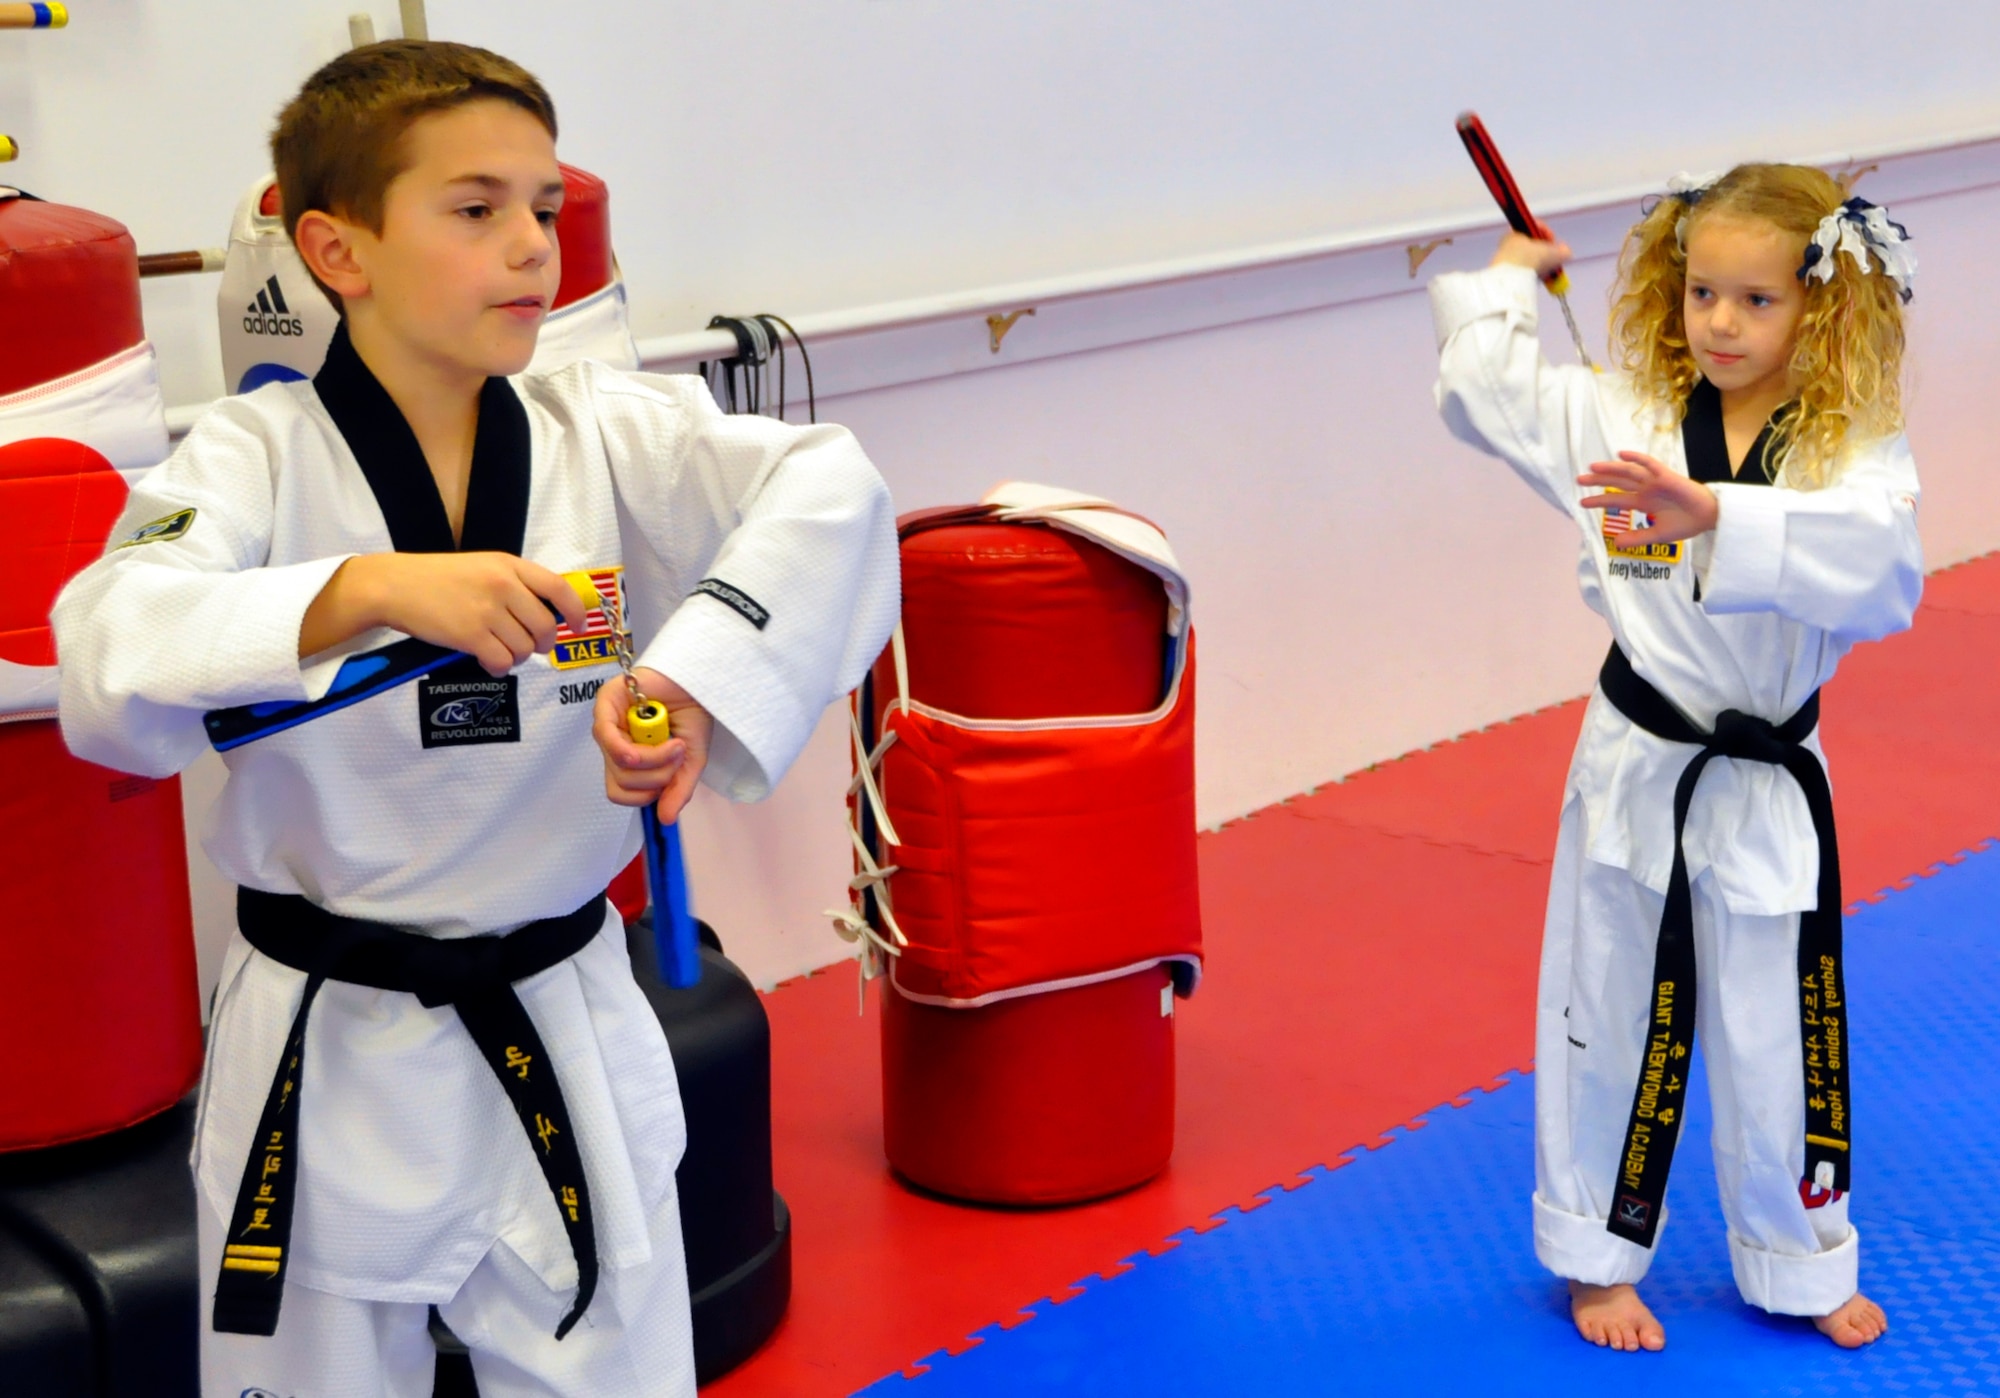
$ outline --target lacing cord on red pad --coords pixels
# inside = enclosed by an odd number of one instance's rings
[[[850,730],[856,774],[848,787],[848,831],[860,870],[849,882],[850,904],[846,908],[825,910],[838,936],[857,947],[859,1007],[865,1012],[865,983],[885,973],[888,958],[899,956],[909,942],[895,919],[890,882],[901,866],[879,864],[860,826],[864,803],[885,846],[901,844],[881,793],[880,772],[883,759],[899,738],[895,731],[886,732],[871,750],[865,741],[856,704],[850,702]],[[908,675],[903,633],[900,621],[891,640],[899,692],[891,707],[907,707]],[[872,891],[874,905],[889,935],[885,938],[867,918],[865,905]]]

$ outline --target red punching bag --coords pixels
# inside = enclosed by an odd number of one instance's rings
[[[1166,1165],[1173,1142],[1174,983],[1191,990],[1201,951],[1194,864],[1193,685],[1184,581],[1157,531],[1143,521],[1061,492],[1012,486],[974,509],[918,513],[901,521],[904,608],[898,639],[874,669],[862,724],[889,829],[856,806],[875,852],[876,871],[862,870],[877,934],[894,946],[882,1008],[885,1151],[906,1178],[945,1194],[991,1202],[1049,1204],[1093,1197],[1141,1183]]]
[[[71,757],[53,716],[56,658],[46,618],[61,584],[99,555],[127,494],[126,476],[158,462],[167,445],[153,359],[142,330],[135,247],[125,228],[101,215],[0,194],[0,509],[11,535],[0,555],[0,882],[10,902],[0,926],[0,1022],[7,1024],[8,1071],[0,1076],[0,1152],[102,1135],[166,1109],[198,1078],[202,1050],[179,783],[127,776]]]
[[[560,167],[565,189],[564,203],[557,220],[562,259],[562,273],[551,311],[559,311],[612,285],[617,273],[611,246],[608,187],[600,177],[564,163]]]

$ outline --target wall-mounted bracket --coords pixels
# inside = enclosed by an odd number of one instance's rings
[[[1425,261],[1440,247],[1450,244],[1455,240],[1451,237],[1442,237],[1421,243],[1412,243],[1405,246],[1408,259],[1409,278],[1414,279]]]
[[[1036,314],[1035,308],[1029,307],[1006,314],[990,314],[985,319],[989,332],[989,341],[991,353],[996,354],[1000,353],[1003,340],[1018,320],[1025,316],[1032,316]]]
[[[1879,169],[1879,163],[1871,163],[1843,170],[1834,176],[1840,186],[1844,195],[1852,196],[1855,185],[1866,175]]]

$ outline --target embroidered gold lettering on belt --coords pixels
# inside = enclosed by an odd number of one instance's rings
[[[1662,739],[1700,747],[1677,782],[1674,797],[1674,856],[1655,956],[1651,1025],[1620,1158],[1619,1189],[1607,1225],[1609,1232],[1650,1249],[1655,1239],[1684,1105],[1686,1063],[1694,1044],[1697,971],[1693,937],[1691,888],[1683,845],[1687,817],[1700,776],[1712,758],[1723,757],[1782,766],[1799,784],[1812,819],[1820,853],[1816,907],[1800,914],[1798,956],[1805,1107],[1805,1171],[1799,1188],[1809,1203],[1835,1198],[1850,1188],[1847,1014],[1842,972],[1842,926],[1838,853],[1830,791],[1823,766],[1803,741],[1818,726],[1818,693],[1779,725],[1732,710],[1719,714],[1714,733],[1703,733],[1633,669],[1620,647],[1612,646],[1598,680],[1611,704],[1634,725]]]
[[[264,1107],[230,1221],[211,1319],[215,1332],[267,1335],[276,1333],[301,1166],[298,1147],[305,1037],[310,1010],[323,984],[331,980],[414,994],[427,1006],[452,1005],[515,1109],[530,1148],[544,1175],[578,1265],[579,1282],[576,1300],[555,1333],[562,1339],[590,1305],[599,1264],[587,1185],[563,1094],[536,1028],[512,986],[574,956],[603,930],[606,903],[602,894],[568,915],[534,922],[506,935],[441,940],[330,913],[297,896],[246,889],[238,890],[238,926],[255,949],[309,977]]]

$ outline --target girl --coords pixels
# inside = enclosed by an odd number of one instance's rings
[[[1627,237],[1612,324],[1623,375],[1549,366],[1538,350],[1536,277],[1561,265],[1568,248],[1510,234],[1484,272],[1440,275],[1430,287],[1441,350],[1438,404],[1454,435],[1504,460],[1583,532],[1578,574],[1586,603],[1609,622],[1614,643],[1586,712],[1566,791],[1545,930],[1538,1006],[1536,1256],[1569,1283],[1574,1321],[1585,1339],[1620,1350],[1662,1349],[1665,1332],[1635,1291],[1652,1258],[1698,1023],[1714,1111],[1713,1149],[1736,1282],[1745,1300],[1770,1312],[1808,1316],[1840,1346],[1859,1347],[1886,1332],[1885,1314],[1858,1292],[1858,1236],[1848,1219],[1847,1007],[1840,975],[1839,874],[1816,728],[1817,694],[1849,647],[1908,627],[1922,586],[1915,469],[1901,426],[1902,311],[1914,269],[1902,228],[1815,168],[1755,163],[1708,183],[1679,179]]]

